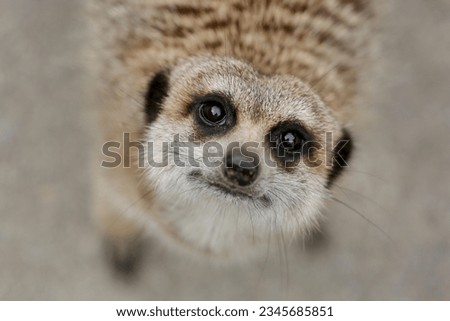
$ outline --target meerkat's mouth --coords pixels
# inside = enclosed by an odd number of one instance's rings
[[[215,190],[225,194],[230,195],[239,199],[248,200],[255,202],[261,203],[265,207],[269,207],[272,203],[271,199],[266,195],[255,195],[252,191],[248,189],[244,190],[215,181],[208,180],[200,171],[194,171],[189,174],[189,178],[201,184],[214,189]]]

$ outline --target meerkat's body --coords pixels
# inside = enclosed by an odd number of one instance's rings
[[[228,1],[134,0],[94,0],[92,20],[95,30],[95,65],[101,101],[101,118],[104,136],[102,140],[122,142],[124,133],[130,133],[131,140],[144,142],[163,140],[166,127],[173,133],[187,134],[196,126],[183,121],[184,114],[169,106],[189,104],[191,91],[197,96],[208,88],[228,92],[239,111],[232,137],[236,140],[236,135],[246,141],[263,137],[276,121],[288,121],[292,111],[294,118],[305,122],[317,138],[327,131],[335,132],[340,138],[354,107],[354,99],[367,48],[368,33],[374,13],[371,1],[361,0],[268,0],[260,1],[232,0]],[[283,217],[284,213],[295,213],[295,200],[290,207],[288,198],[268,209],[261,210],[263,219],[252,219],[258,210],[228,199],[215,202],[214,195],[206,194],[207,201],[196,200],[198,193],[185,187],[185,195],[178,197],[172,190],[183,193],[173,180],[160,183],[158,178],[165,175],[165,171],[138,167],[132,162],[130,168],[103,169],[99,185],[99,218],[105,235],[114,245],[114,251],[119,260],[125,260],[131,243],[147,227],[173,244],[221,257],[243,252],[280,231],[290,234],[299,234],[315,224],[321,201],[326,195],[326,189],[304,187],[304,193],[318,195],[315,199],[307,199],[294,223]],[[297,176],[327,185],[336,175],[321,167],[314,171],[304,171]],[[231,141],[228,132],[220,137],[222,143]],[[290,183],[288,178],[281,183]]]

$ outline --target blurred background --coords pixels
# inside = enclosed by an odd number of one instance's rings
[[[322,234],[311,241],[295,243],[288,247],[286,257],[280,250],[247,266],[222,267],[188,260],[151,245],[136,276],[125,280],[114,274],[106,263],[91,217],[92,197],[92,172],[98,164],[93,164],[95,128],[91,88],[82,53],[86,35],[86,17],[83,11],[84,1],[62,0],[0,0],[0,299],[7,300],[97,300],[177,300],[182,299],[283,300],[450,300],[450,0],[392,0],[392,10],[383,19],[380,30],[381,45],[367,98],[361,108],[361,116],[353,128],[357,149],[353,163],[345,178],[339,181],[335,196],[351,207],[329,201]],[[378,228],[363,218],[360,213],[376,224]]]

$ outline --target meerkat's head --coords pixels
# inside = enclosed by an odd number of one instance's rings
[[[158,216],[162,226],[179,240],[194,248],[214,254],[231,256],[274,236],[288,237],[307,230],[315,225],[328,189],[342,170],[351,152],[350,137],[331,111],[313,91],[300,80],[292,76],[266,75],[259,73],[251,66],[243,61],[224,57],[198,57],[184,60],[159,72],[151,79],[146,96],[147,128],[144,140],[149,143],[145,155],[144,181],[165,208],[171,209]]]

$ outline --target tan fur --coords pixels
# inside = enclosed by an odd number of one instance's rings
[[[175,133],[174,128],[189,134],[190,122],[180,111],[195,95],[224,85],[237,102],[242,121],[237,129],[219,140],[223,144],[237,138],[259,140],[270,125],[294,117],[306,119],[305,123],[321,140],[326,131],[339,133],[353,112],[354,97],[357,92],[360,72],[363,67],[371,23],[375,14],[371,1],[359,0],[247,0],[212,1],[152,0],[94,0],[91,5],[94,39],[93,48],[101,109],[101,120],[104,136],[102,141],[122,141],[123,132],[131,133],[134,140],[162,139],[164,125],[169,128],[168,132]],[[181,245],[219,256],[232,256],[229,249],[242,243],[255,243],[255,235],[251,241],[247,234],[226,236],[230,244],[209,247],[198,240],[189,240],[165,214],[168,210],[159,193],[154,191],[151,180],[146,171],[134,167],[128,168],[103,169],[99,185],[99,211],[104,232],[115,243],[139,234],[145,224],[152,232]],[[146,128],[143,106],[147,83],[156,72],[167,67],[172,68],[170,93],[160,118],[150,129]],[[322,184],[327,169],[321,167],[303,172],[306,177]],[[242,84],[232,87],[231,77],[243,79]],[[309,216],[303,225],[314,226],[315,218]],[[256,238],[265,239],[268,233],[262,232]],[[324,158],[326,153],[321,149],[319,157]],[[314,210],[318,212],[319,204],[313,203]],[[233,57],[237,60],[216,57]],[[315,190],[310,193],[321,193]]]

